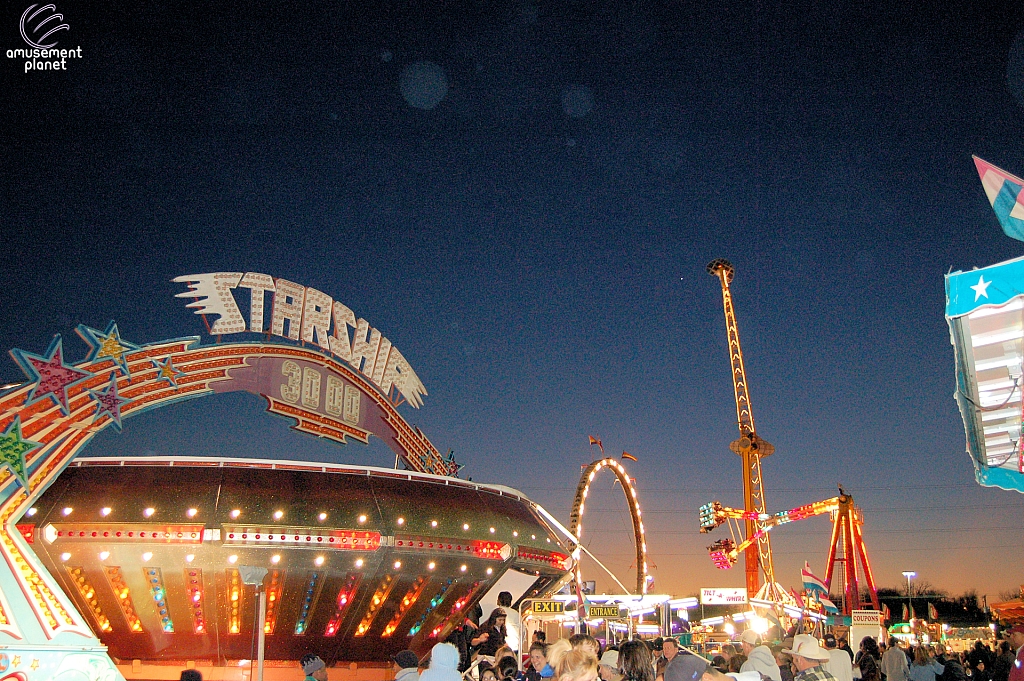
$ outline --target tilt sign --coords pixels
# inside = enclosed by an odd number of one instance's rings
[[[172,281],[187,284],[190,290],[175,296],[196,299],[187,305],[201,315],[216,315],[217,319],[209,327],[209,333],[216,336],[246,332],[266,333],[296,341],[314,344],[348,364],[364,375],[387,396],[394,387],[412,407],[419,408],[427,391],[404,357],[380,331],[371,327],[367,321],[357,317],[347,306],[316,289],[261,273],[219,272],[179,276]],[[238,289],[249,289],[249,318],[247,323],[232,291]],[[265,328],[265,304],[270,293],[270,328]]]

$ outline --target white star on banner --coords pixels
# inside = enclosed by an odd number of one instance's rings
[[[993,282],[989,281],[987,283],[981,275],[978,284],[968,287],[975,291],[975,303],[982,297],[988,298],[987,287]]]

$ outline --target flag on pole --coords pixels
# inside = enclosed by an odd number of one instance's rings
[[[595,436],[589,436],[589,441],[590,445],[592,445],[596,444],[600,445],[601,443],[599,439],[594,437]]]
[[[634,456],[624,451],[621,456],[621,458],[626,459],[628,459],[635,462],[639,460]]]
[[[827,594],[828,590],[822,580],[817,577],[812,573],[808,562],[805,560],[805,564],[801,572],[804,588],[810,592]]]
[[[929,619],[933,620],[933,621],[938,619],[938,614],[936,609],[933,603],[929,602],[928,605],[928,615]]]
[[[1024,196],[1022,192],[1024,181],[989,163],[975,156],[974,160],[987,197],[1005,234],[1010,237],[1024,242]]]
[[[835,603],[823,595],[818,594],[818,599],[820,603],[821,603],[827,613],[838,614],[839,610]]]
[[[790,588],[790,593],[794,598],[798,607],[802,609],[804,608],[804,601],[801,595],[794,590]]]
[[[908,616],[908,612],[907,605],[903,603],[902,608],[902,621],[906,622],[909,621]]]
[[[883,604],[882,607],[883,621],[887,622],[891,620],[891,612],[887,604]]]

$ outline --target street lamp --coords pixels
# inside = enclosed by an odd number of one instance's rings
[[[905,571],[901,573],[906,577],[908,586],[908,620],[913,618],[912,602],[911,579],[916,576],[916,571]]]

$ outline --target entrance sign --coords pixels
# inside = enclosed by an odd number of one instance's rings
[[[591,605],[589,608],[589,617],[594,618],[618,618],[626,616],[621,613],[618,605]]]
[[[708,605],[737,604],[743,604],[747,603],[747,590],[744,588],[703,588],[701,591],[701,604]]]

